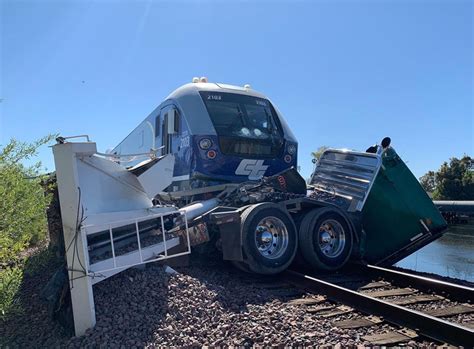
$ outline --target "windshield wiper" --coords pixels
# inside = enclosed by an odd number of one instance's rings
[[[243,113],[240,109],[238,105],[236,107],[238,115],[240,118],[240,119],[242,126],[246,126],[246,123],[245,122]]]
[[[271,114],[269,114],[267,108],[264,108],[264,109],[266,116],[267,124],[267,128],[270,134],[273,134],[274,128],[273,122]]]

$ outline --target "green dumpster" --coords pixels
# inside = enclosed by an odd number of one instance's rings
[[[447,226],[446,222],[418,181],[398,155],[393,148],[387,148],[382,154],[382,165],[373,184],[362,211],[362,222],[363,230],[361,248],[363,259],[370,263],[378,265],[392,265],[440,236]]]

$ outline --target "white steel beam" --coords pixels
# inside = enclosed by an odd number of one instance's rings
[[[75,332],[76,336],[83,335],[87,329],[95,326],[95,311],[91,279],[84,274],[83,266],[87,267],[84,242],[78,227],[78,222],[80,218],[77,214],[81,212],[79,205],[79,182],[75,152],[90,152],[94,153],[96,149],[95,143],[66,143],[53,146],[57,178],[58,190],[60,194],[60,205],[66,251],[66,255],[73,312],[74,324]]]

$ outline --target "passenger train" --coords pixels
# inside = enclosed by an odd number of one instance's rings
[[[142,122],[122,141],[111,151],[118,155],[148,152],[152,149],[160,149],[158,155],[174,154],[175,159],[173,182],[165,191],[171,192],[186,191],[198,188],[218,186],[222,184],[253,180],[278,173],[297,164],[297,141],[280,112],[266,96],[251,89],[249,85],[242,87],[218,83],[209,83],[206,78],[194,78],[192,83],[185,84],[174,91]]]

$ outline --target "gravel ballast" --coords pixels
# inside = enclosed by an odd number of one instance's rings
[[[94,286],[97,325],[83,336],[70,338],[66,332],[48,317],[46,306],[39,298],[39,291],[48,279],[47,273],[25,280],[24,297],[25,312],[1,324],[2,343],[14,347],[114,347],[193,346],[218,346],[222,345],[251,346],[278,345],[282,346],[317,345],[355,345],[368,344],[362,337],[369,334],[382,333],[395,329],[388,324],[356,329],[342,329],[332,326],[333,322],[362,316],[357,313],[346,314],[329,319],[307,312],[306,306],[290,304],[291,299],[317,296],[292,288],[267,287],[276,279],[254,276],[238,271],[223,262],[194,262],[192,267],[177,268],[178,274],[166,273],[163,266],[153,263],[142,269],[129,269]],[[326,300],[317,306],[326,307],[335,306]],[[429,345],[429,342],[420,340],[418,344]]]

